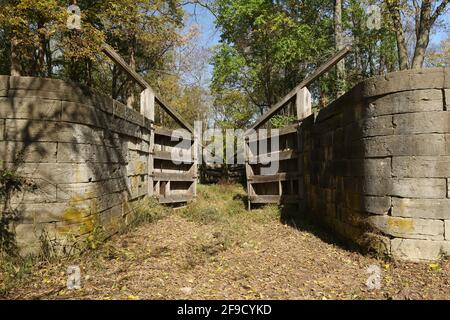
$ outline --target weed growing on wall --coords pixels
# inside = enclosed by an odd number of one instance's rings
[[[1,168],[0,171],[0,203],[1,207],[0,216],[0,257],[7,255],[17,255],[17,248],[13,231],[11,229],[11,223],[17,219],[19,214],[17,210],[11,206],[11,200],[15,193],[20,192],[23,186],[23,179],[17,175],[13,170]]]

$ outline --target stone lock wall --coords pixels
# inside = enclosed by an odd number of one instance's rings
[[[151,162],[150,143],[153,129],[151,121],[135,111],[108,97],[95,93],[88,88],[58,80],[0,76],[0,166],[9,168],[26,178],[26,188],[12,198],[12,206],[19,211],[19,220],[13,222],[13,228],[22,254],[35,253],[42,249],[43,242],[56,246],[53,250],[66,252],[91,235],[101,226],[108,232],[112,232],[125,222],[138,203],[152,192],[151,174],[148,167]]]
[[[450,254],[450,69],[439,68],[394,73],[364,81],[325,109],[303,121],[299,130],[302,136],[306,201],[307,212],[340,235],[366,248],[389,254],[397,258],[417,261],[438,259],[443,254]]]

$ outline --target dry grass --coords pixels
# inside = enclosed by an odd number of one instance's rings
[[[270,206],[249,212],[245,210],[245,191],[239,185],[214,185],[210,186],[199,186],[199,196],[197,201],[182,209],[170,212],[164,208],[158,219],[144,220],[132,230],[114,237],[97,249],[80,255],[48,262],[29,265],[27,271],[21,273],[21,280],[4,292],[4,298],[10,299],[276,299],[450,299],[450,264],[444,261],[433,265],[381,261],[345,249],[332,238],[305,221],[299,220],[295,228],[281,222],[280,211],[276,206]],[[79,265],[82,271],[82,289],[74,291],[65,289],[66,277],[65,271],[69,265]],[[382,268],[382,290],[371,291],[366,288],[367,268],[374,263]]]

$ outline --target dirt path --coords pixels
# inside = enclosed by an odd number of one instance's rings
[[[20,285],[12,289],[4,298],[48,299],[299,299],[450,299],[450,265],[447,261],[437,264],[387,263],[344,249],[322,233],[307,225],[296,228],[281,224],[277,207],[269,207],[251,212],[245,211],[242,199],[244,192],[240,186],[201,186],[198,201],[184,209],[172,212],[156,222],[142,225],[130,232],[115,237],[94,252],[49,264],[42,264],[31,268],[30,274],[20,281]],[[66,280],[65,271],[69,265],[79,265],[82,273],[82,290],[69,291],[65,288]],[[370,291],[365,284],[368,277],[367,268],[373,264],[382,268],[381,290]]]

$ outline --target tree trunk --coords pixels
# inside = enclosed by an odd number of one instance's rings
[[[400,12],[400,5],[398,0],[390,1],[387,2],[395,30],[396,36],[397,47],[398,51],[399,67],[400,70],[404,70],[408,69],[409,65],[408,60],[408,56],[405,37],[404,35]]]
[[[127,106],[132,109],[135,103],[134,86],[134,82],[131,81],[130,83],[129,90],[129,94],[127,100]],[[130,51],[130,67],[134,70],[136,70],[135,51],[135,47],[133,46],[131,46]]]
[[[417,36],[413,60],[412,65],[412,69],[418,69],[422,68],[424,62],[426,50],[428,46],[429,42],[429,37],[431,26],[431,13],[432,9],[430,0],[423,0],[420,12],[420,17],[418,22],[416,19],[416,38]]]
[[[19,76],[21,75],[20,68],[20,61],[18,57],[18,54],[17,49],[19,41],[18,40],[15,36],[11,36],[11,64],[10,72],[11,76]]]
[[[113,99],[116,99],[117,97],[117,84],[118,76],[116,64],[114,64],[112,68],[112,81],[111,94]]]
[[[412,64],[412,69],[419,69],[423,67],[423,65],[427,48],[429,43],[429,38],[430,30],[428,29],[420,33],[419,37],[417,40],[414,56]]]
[[[38,55],[37,72],[38,76],[44,77],[45,75],[45,62],[46,42],[46,38],[44,34],[43,33],[39,33],[39,42]],[[42,21],[38,21],[38,30],[40,30],[44,28],[44,24]]]
[[[338,51],[344,48],[343,38],[342,15],[342,0],[335,0],[334,13],[335,38],[335,44],[337,52]],[[337,65],[337,97],[339,97],[345,93],[345,60],[340,60]]]

